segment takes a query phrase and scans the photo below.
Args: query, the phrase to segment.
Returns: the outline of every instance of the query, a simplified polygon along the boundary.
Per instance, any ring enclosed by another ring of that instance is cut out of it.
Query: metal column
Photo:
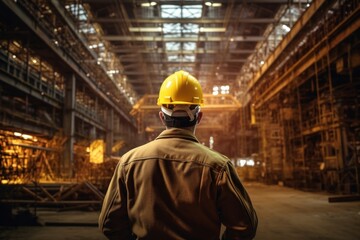
[[[105,155],[109,157],[112,155],[112,149],[114,141],[114,110],[111,108],[107,110],[107,121],[106,138],[106,150]]]
[[[75,76],[73,73],[70,77],[65,80],[65,88],[64,111],[64,134],[67,139],[65,143],[64,150],[64,158],[61,164],[61,175],[66,178],[71,178],[73,175],[73,170],[74,158],[73,153],[75,136],[74,138],[75,126],[75,93],[76,81]]]

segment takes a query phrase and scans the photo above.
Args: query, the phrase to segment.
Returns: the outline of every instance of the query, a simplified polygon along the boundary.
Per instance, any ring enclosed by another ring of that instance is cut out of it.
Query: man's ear
[[[161,111],[159,111],[159,117],[163,125],[165,126],[165,117],[163,112]]]
[[[199,112],[197,118],[197,124],[199,124],[202,118],[203,114],[203,112]]]

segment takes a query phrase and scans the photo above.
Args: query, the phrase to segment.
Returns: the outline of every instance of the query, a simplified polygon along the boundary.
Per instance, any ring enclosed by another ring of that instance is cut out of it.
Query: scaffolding
[[[355,1],[328,1],[314,11],[320,13],[304,21],[300,21],[303,25],[301,30],[293,41],[288,42],[286,49],[292,49],[289,56],[285,50],[278,57],[273,66],[268,66],[268,71],[250,83],[249,92],[252,97],[251,101],[256,117],[256,124],[260,137],[260,150],[259,155],[265,163],[265,169],[264,182],[279,183],[298,188],[321,191],[322,190],[340,193],[359,193],[359,121],[359,68],[360,64],[359,49],[359,40],[356,36],[359,32],[359,4]]]

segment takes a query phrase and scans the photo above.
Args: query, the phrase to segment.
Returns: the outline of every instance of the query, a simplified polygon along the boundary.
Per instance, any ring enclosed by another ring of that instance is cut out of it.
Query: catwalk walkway
[[[256,240],[356,240],[360,239],[360,202],[345,202],[329,203],[328,198],[333,195],[322,193],[311,193],[278,186],[270,186],[257,183],[246,183],[245,185],[252,198],[259,217],[259,225]],[[98,230],[96,226],[98,212],[88,212],[74,211],[60,212],[38,211],[37,216],[46,226],[38,226],[0,227],[0,239],[12,240],[14,239],[19,240],[23,239],[34,240],[100,240],[105,239]]]

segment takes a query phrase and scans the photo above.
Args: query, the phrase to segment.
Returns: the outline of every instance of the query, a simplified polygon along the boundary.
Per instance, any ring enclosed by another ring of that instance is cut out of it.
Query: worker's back
[[[201,121],[203,114],[200,107],[204,101],[201,87],[197,79],[187,72],[181,70],[171,75],[165,79],[160,88],[157,104],[161,109],[159,113],[159,119],[166,128],[154,141],[127,152],[121,159],[115,170],[105,197],[99,220],[99,227],[109,239],[165,239],[219,239],[221,223],[226,227],[221,239],[251,239],[255,236],[257,225],[257,216],[250,199],[239,178],[230,160],[226,157],[200,144],[194,135],[197,126]]]
[[[216,204],[217,198],[217,181],[221,176],[228,159],[198,143],[195,138],[191,139],[190,134],[184,136],[183,132],[191,133],[185,130],[174,129],[165,131],[158,139],[132,151],[125,155],[121,163],[125,175],[121,176],[127,189],[128,213],[133,232],[141,239],[219,239],[220,223]]]

